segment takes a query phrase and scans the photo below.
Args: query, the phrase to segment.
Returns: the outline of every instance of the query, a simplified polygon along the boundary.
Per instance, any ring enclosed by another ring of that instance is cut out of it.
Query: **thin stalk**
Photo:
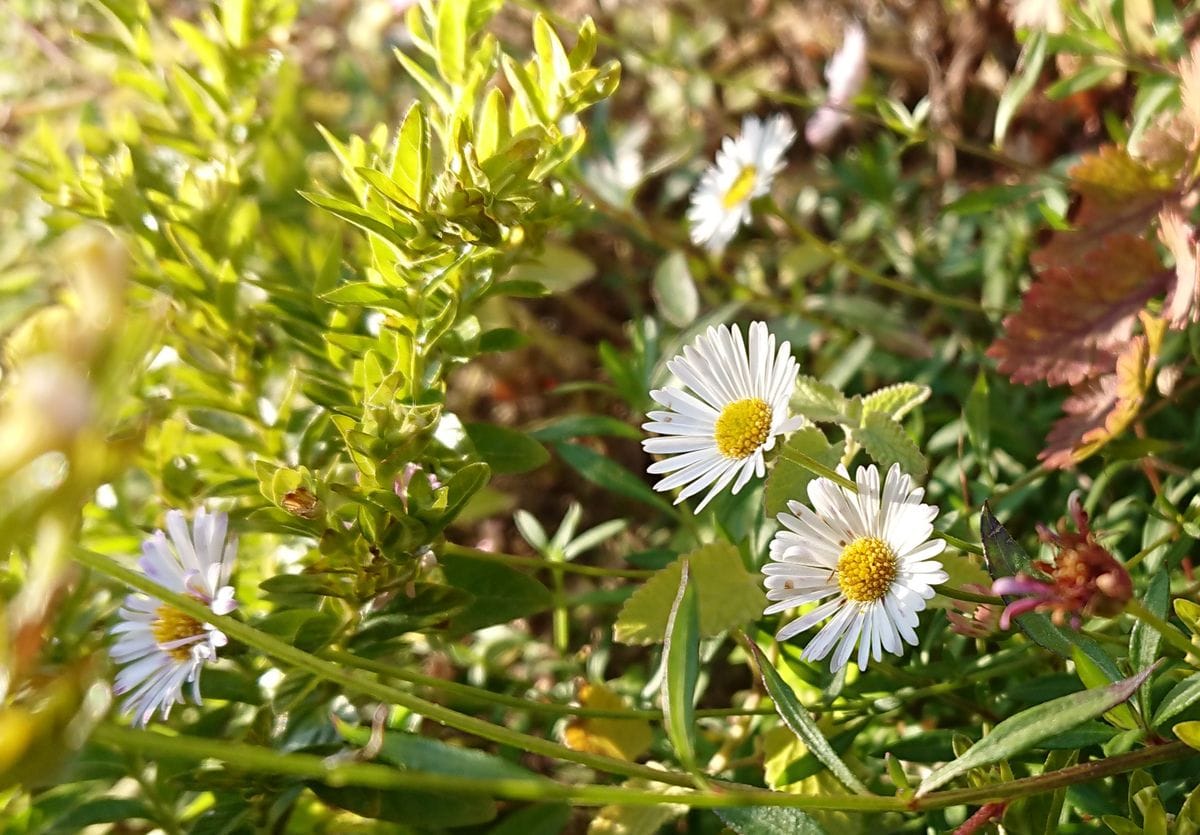
[[[940,531],[934,531],[933,536],[942,539],[948,544],[962,551],[973,554],[982,556],[984,553],[982,546],[957,537],[951,534]]]
[[[1172,530],[1161,536],[1141,550],[1128,560],[1124,565],[1128,571],[1138,565],[1148,555],[1158,548],[1176,538],[1178,531]]]
[[[946,585],[942,585],[937,588],[937,593],[949,598],[966,602],[994,605],[1004,605],[1004,601],[1000,597],[978,594],[954,587]]]
[[[828,479],[849,490],[857,493],[857,484],[845,476],[811,456],[798,450],[783,446],[780,453],[784,459],[795,463],[824,478]]]
[[[1160,634],[1170,645],[1181,652],[1185,658],[1190,655],[1197,654],[1200,649],[1196,646],[1184,635],[1167,621],[1151,611],[1135,598],[1131,598],[1125,605],[1125,612],[1140,620]]]
[[[1038,794],[1169,761],[1193,757],[1200,753],[1180,742],[1156,746],[1031,777],[979,787],[941,791],[917,798],[830,794],[826,795],[800,795],[736,786],[712,792],[691,791],[675,794],[617,786],[567,785],[548,779],[481,779],[397,769],[375,763],[339,762],[309,754],[289,753],[243,743],[134,730],[106,723],[93,731],[93,739],[104,744],[161,758],[214,759],[240,770],[318,780],[333,785],[356,785],[374,788],[436,791],[454,794],[476,794],[538,802],[566,802],[580,806],[681,804],[697,808],[723,808],[743,806],[772,806],[855,812],[915,812],[961,805],[975,805]]]
[[[675,771],[663,771],[606,756],[577,751],[542,738],[512,730],[453,710],[372,679],[367,679],[328,661],[321,659],[228,616],[218,616],[198,600],[162,587],[144,575],[119,564],[110,557],[78,547],[75,552],[76,559],[84,565],[147,594],[158,598],[187,615],[218,627],[230,637],[275,659],[356,692],[389,704],[398,705],[438,723],[500,744],[583,765],[604,772],[686,787],[693,785],[690,775]]]
[[[319,657],[341,664],[443,692],[477,704],[490,704],[527,712],[558,716],[573,716],[583,718],[596,718],[662,721],[662,711],[657,709],[602,709],[539,701],[486,690],[458,682],[437,678],[397,665],[356,656],[340,650],[326,649],[318,653]],[[775,709],[769,705],[764,707],[744,708],[734,707],[696,710],[696,717],[721,718],[739,716],[772,715]]]
[[[513,566],[572,573],[589,576],[635,579],[646,579],[653,576],[657,572],[641,569],[622,569],[583,565],[567,562],[558,562],[540,557],[522,556],[487,551],[447,542],[442,547],[442,553]]]

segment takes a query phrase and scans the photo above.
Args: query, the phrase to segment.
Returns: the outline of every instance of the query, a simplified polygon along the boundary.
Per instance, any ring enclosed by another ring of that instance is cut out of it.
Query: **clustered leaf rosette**
[[[763,321],[750,324],[748,347],[738,326],[709,327],[666,366],[687,388],[671,386],[649,392],[652,398],[667,409],[650,411],[642,429],[664,436],[642,440],[645,452],[669,456],[648,466],[650,474],[668,474],[654,486],[660,492],[683,488],[675,500],[676,504],[708,488],[708,492],[695,510],[699,511],[732,482],[732,493],[738,493],[752,477],[765,475],[764,453],[773,449],[776,437],[800,427],[804,418],[790,415],[788,406],[798,375],[798,365],[786,341],[778,346]]]
[[[900,656],[906,643],[916,646],[918,615],[934,595],[934,587],[949,578],[937,558],[946,542],[932,537],[937,508],[921,501],[925,492],[895,465],[891,465],[881,489],[878,469],[873,465],[857,469],[855,492],[827,478],[814,479],[807,488],[812,508],[795,501],[788,501],[789,512],[777,515],[783,529],[776,533],[770,545],[770,561],[763,568],[768,599],[772,601],[763,614],[770,614],[814,603],[821,604],[779,629],[777,640],[784,641],[831,618],[803,651],[803,658],[820,661],[832,652],[831,670],[842,669],[858,647],[857,666],[865,670],[869,659],[882,660],[882,650]],[[839,467],[840,475],[848,476],[844,467]]]
[[[123,711],[133,715],[133,724],[145,726],[157,710],[165,721],[173,705],[185,702],[183,687],[190,682],[193,701],[200,704],[200,674],[204,664],[217,660],[217,650],[227,644],[227,637],[221,630],[184,613],[159,598],[139,593],[129,595],[119,613],[121,620],[110,632],[117,638],[109,653],[123,668],[117,675],[114,693],[127,695],[122,705]],[[181,511],[168,511],[166,519],[169,536],[160,529],[143,542],[139,566],[145,575],[168,590],[191,596],[206,605],[215,615],[226,615],[238,608],[229,578],[236,555],[237,538],[226,539],[228,518],[224,513],[207,513],[202,509],[197,512],[191,532]]]
[[[764,121],[752,116],[744,118],[741,135],[736,138],[725,137],[712,165],[705,171],[692,195],[687,215],[691,239],[696,244],[714,252],[721,252],[734,237],[741,226],[751,222],[751,201],[768,193],[774,179],[784,167],[784,156],[796,137],[794,125],[786,115],[776,114]]]

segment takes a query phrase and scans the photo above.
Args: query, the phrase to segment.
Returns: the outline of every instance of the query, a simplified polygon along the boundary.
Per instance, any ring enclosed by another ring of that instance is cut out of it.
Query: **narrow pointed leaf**
[[[1153,667],[1112,685],[1071,694],[1030,708],[1001,722],[985,738],[974,745],[957,759],[935,770],[923,780],[916,793],[919,797],[976,768],[1003,760],[1027,750],[1043,739],[1062,733],[1088,720],[1093,719],[1129,699],[1153,671]]]
[[[689,566],[685,560],[682,564],[680,584],[668,620],[664,652],[666,668],[663,697],[664,724],[681,763],[690,771],[696,769],[693,739],[695,689],[699,672],[699,612],[695,587],[689,580]]]
[[[1156,661],[1162,635],[1139,619],[1131,630],[1129,649],[1129,658],[1134,670],[1146,669]],[[1170,573],[1165,571],[1158,571],[1151,577],[1143,602],[1147,609],[1161,618],[1166,618],[1170,594]],[[1144,720],[1148,720],[1151,715],[1151,682],[1147,681],[1139,690],[1138,704]]]
[[[1151,724],[1155,727],[1161,727],[1195,703],[1200,700],[1200,673],[1195,673],[1177,684],[1170,690],[1162,700],[1154,714]]]
[[[469,0],[441,0],[437,7],[436,36],[438,68],[444,79],[455,85],[461,84],[465,77],[467,58],[467,19],[470,6]]]
[[[860,782],[836,753],[806,709],[799,703],[793,692],[755,644],[751,641],[749,645],[752,650],[764,685],[774,704],[776,710],[785,724],[807,747],[810,752],[841,782],[850,790],[860,794],[870,794],[869,790]]]

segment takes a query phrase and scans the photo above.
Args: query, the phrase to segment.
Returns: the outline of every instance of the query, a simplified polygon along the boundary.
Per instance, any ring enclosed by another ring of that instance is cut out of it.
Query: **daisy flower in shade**
[[[117,675],[114,693],[127,695],[121,709],[133,715],[134,725],[145,725],[158,709],[165,720],[174,703],[184,703],[183,686],[190,681],[193,700],[200,704],[199,681],[203,664],[216,660],[217,650],[228,642],[224,633],[211,625],[200,622],[159,599],[138,593],[129,595],[119,613],[122,621],[110,631],[116,638],[109,655],[124,668]],[[237,547],[236,538],[226,542],[227,516],[223,513],[209,514],[200,509],[190,532],[182,512],[172,510],[166,515],[169,537],[160,530],[144,541],[139,567],[151,580],[173,591],[189,595],[208,606],[215,615],[226,615],[238,607],[228,582]]]
[[[770,562],[763,567],[770,614],[811,603],[821,604],[780,629],[777,640],[786,640],[826,619],[831,618],[804,650],[803,657],[817,661],[832,653],[831,669],[836,672],[846,664],[858,646],[857,665],[864,670],[870,657],[879,662],[883,650],[900,656],[904,642],[916,646],[918,614],[934,594],[933,587],[949,579],[937,557],[946,545],[941,539],[930,539],[937,508],[921,502],[924,491],[895,465],[889,469],[881,491],[878,471],[874,465],[857,469],[857,493],[823,477],[813,480],[807,488],[812,509],[793,500],[787,504],[791,512],[777,515],[783,527],[770,542]]]
[[[708,488],[696,512],[702,510],[713,497],[732,482],[732,493],[738,493],[752,477],[765,475],[764,453],[772,449],[777,435],[799,428],[804,418],[789,416],[788,407],[798,373],[798,364],[791,355],[788,341],[776,347],[776,341],[762,321],[750,324],[748,348],[737,325],[713,327],[698,337],[666,366],[688,389],[673,387],[650,391],[650,396],[667,410],[650,411],[642,429],[665,436],[643,440],[645,452],[669,456],[648,466],[649,474],[668,474],[655,485],[655,490],[666,491],[681,487],[676,504]]]
[[[749,223],[751,216],[750,205],[753,200],[768,193],[773,179],[783,168],[783,156],[795,139],[794,125],[786,115],[777,114],[764,121],[752,116],[744,118],[741,135],[736,139],[725,137],[716,155],[715,163],[706,170],[693,193],[687,215],[692,242],[715,252],[723,250],[742,225]]]

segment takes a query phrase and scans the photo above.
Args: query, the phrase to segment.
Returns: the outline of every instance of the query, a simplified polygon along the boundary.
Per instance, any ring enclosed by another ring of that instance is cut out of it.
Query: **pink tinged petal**
[[[187,525],[185,518],[179,510],[170,510],[166,515],[166,521],[171,540],[182,567],[188,573],[200,571],[200,566]]]

